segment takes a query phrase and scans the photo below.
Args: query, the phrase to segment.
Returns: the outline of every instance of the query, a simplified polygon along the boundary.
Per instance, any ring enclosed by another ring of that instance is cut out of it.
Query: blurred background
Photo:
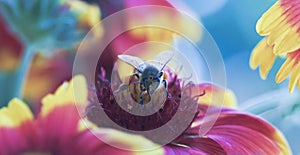
[[[256,23],[263,13],[274,4],[277,0],[267,0],[263,1],[259,0],[245,0],[241,1],[231,0],[220,0],[207,2],[203,0],[197,1],[188,0],[186,3],[198,16],[207,30],[208,30],[215,40],[222,54],[226,68],[227,80],[227,87],[235,93],[238,103],[239,109],[257,114],[270,122],[284,133],[291,146],[294,154],[300,154],[300,150],[299,146],[300,142],[299,138],[300,136],[299,129],[300,131],[300,97],[299,90],[297,90],[292,94],[288,93],[287,86],[289,85],[287,80],[280,84],[276,84],[275,79],[276,73],[283,62],[282,58],[277,59],[266,80],[260,78],[258,70],[252,70],[249,66],[249,60],[251,52],[258,42],[263,38],[257,34],[255,29]],[[210,5],[210,7],[206,7],[206,5]],[[202,8],[198,6],[204,6]]]
[[[225,64],[227,80],[227,88],[231,89],[235,94],[238,102],[238,109],[259,115],[270,122],[284,133],[287,139],[290,144],[294,154],[300,154],[300,132],[299,134],[300,126],[300,95],[299,90],[295,90],[293,94],[289,94],[287,88],[288,84],[287,80],[280,84],[275,84],[275,75],[284,59],[278,58],[266,80],[262,80],[259,75],[258,70],[252,70],[249,66],[249,60],[251,52],[256,45],[262,38],[256,33],[255,26],[257,21],[264,12],[274,4],[277,0],[245,0],[241,1],[235,0],[217,0],[213,1],[201,0],[187,0],[183,1],[173,0],[168,0],[175,6],[198,19],[204,26],[214,39],[220,50]],[[25,97],[27,101],[34,103],[38,102],[46,94],[52,91],[63,81],[71,78],[72,65],[75,54],[74,50],[70,49],[59,50],[56,54],[51,54],[44,52],[33,58],[33,62],[28,79],[25,86]],[[9,27],[1,15],[0,18],[0,82],[1,98],[6,86],[3,81],[7,81],[11,72],[17,65],[24,47],[19,38],[9,31]],[[101,14],[102,18],[119,9],[108,9],[112,4],[116,5],[113,0],[109,5],[103,7]],[[38,106],[32,106],[33,111],[37,112],[39,108],[39,103]],[[89,25],[84,25],[80,27],[88,27]],[[2,100],[0,105],[5,105]],[[190,28],[187,24],[186,29]],[[6,52],[8,51],[16,51],[14,52]],[[100,19],[100,16],[96,17]],[[92,2],[92,0],[87,1]]]

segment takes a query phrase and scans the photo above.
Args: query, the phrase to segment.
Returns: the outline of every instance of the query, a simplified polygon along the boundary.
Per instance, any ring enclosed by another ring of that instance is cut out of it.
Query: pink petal
[[[36,130],[35,137],[40,143],[38,148],[43,150],[48,149],[52,150],[52,148],[64,148],[64,146],[68,144],[69,139],[72,139],[77,133],[78,135],[78,124],[80,117],[76,108],[74,104],[72,103],[71,103],[64,106],[57,107],[46,116],[44,117],[40,114],[36,121],[37,125]]]
[[[189,154],[225,154],[225,151],[218,143],[211,139],[207,137],[192,137],[188,138],[186,137],[179,140],[177,140],[174,142],[185,145],[189,147],[183,147],[171,145],[168,145],[164,147],[167,153],[165,154],[172,154],[176,153]]]
[[[62,155],[65,154],[87,155],[91,154],[100,155],[105,154],[109,155],[110,154],[126,155],[130,155],[134,154],[130,151],[122,150],[109,145],[103,142],[99,139],[91,132],[88,130],[87,130],[80,133],[76,136],[71,139],[66,143],[70,145],[67,145],[65,146],[61,153]]]
[[[197,148],[210,154],[222,153],[233,154],[277,154],[281,151],[279,146],[274,136],[276,133],[276,129],[269,124],[263,120],[255,116],[243,113],[238,112],[230,109],[220,109],[221,113],[213,126],[208,133],[205,134],[205,136],[201,137],[198,135],[200,127],[206,123],[212,123],[210,122],[205,122],[196,126],[190,128],[182,135],[176,140],[176,143],[184,144],[193,148]],[[204,115],[200,113],[194,121],[199,121],[203,120]],[[200,107],[206,111],[207,107],[199,105],[199,109]],[[218,111],[215,106],[216,113]]]
[[[30,142],[35,138],[33,133],[32,130],[34,127],[34,122],[30,121],[25,121],[27,122],[23,122],[20,126],[16,127],[8,128],[1,127],[0,130],[0,154],[18,154],[27,150],[32,146]],[[27,136],[27,134],[29,135],[31,136]]]
[[[192,155],[190,154],[196,155],[196,154],[198,155],[207,154],[207,153],[201,150],[197,149],[188,148],[176,146],[166,146],[164,148],[165,150],[165,154],[168,155]]]

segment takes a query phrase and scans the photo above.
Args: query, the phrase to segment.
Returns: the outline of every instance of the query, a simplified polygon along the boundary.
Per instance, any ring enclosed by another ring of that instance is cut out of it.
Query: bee
[[[163,52],[157,55],[155,59],[151,61],[145,62],[141,59],[137,57],[129,55],[118,55],[118,58],[122,61],[130,65],[134,68],[134,73],[130,76],[129,80],[129,84],[125,84],[121,85],[119,89],[123,90],[129,87],[129,90],[131,94],[131,97],[138,103],[142,105],[147,103],[151,100],[151,96],[157,89],[161,84],[165,87],[166,92],[166,96],[168,96],[168,91],[167,74],[163,70],[167,64],[172,58],[173,56],[173,52],[167,51],[168,52]]]

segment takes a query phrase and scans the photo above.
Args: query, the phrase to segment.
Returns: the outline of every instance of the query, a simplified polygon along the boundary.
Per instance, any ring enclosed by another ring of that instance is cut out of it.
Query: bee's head
[[[142,73],[142,77],[149,80],[155,80],[155,78],[159,77],[159,73],[160,71],[156,68],[153,66],[149,65],[146,67],[145,68]]]
[[[148,66],[143,70],[142,75],[142,80],[143,84],[147,87],[151,87],[149,86],[152,85],[155,83],[159,83],[160,81],[161,74],[159,70],[153,66]]]

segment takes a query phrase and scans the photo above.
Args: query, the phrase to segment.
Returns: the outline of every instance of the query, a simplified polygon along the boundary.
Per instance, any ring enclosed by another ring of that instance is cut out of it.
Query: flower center
[[[111,88],[111,83],[106,77],[104,70],[96,76],[96,88],[91,91],[96,91],[97,96],[91,96],[89,100],[90,100],[90,104],[86,107],[86,112],[88,119],[97,125],[101,127],[112,127],[108,125],[107,126],[107,122],[103,122],[103,118],[100,114],[100,110],[103,110],[110,120],[111,120],[118,125],[124,128],[135,131],[146,131],[155,129],[160,127],[164,125],[169,122],[172,118],[178,111],[183,112],[188,112],[190,113],[195,111],[195,106],[197,103],[197,97],[191,97],[192,93],[191,88],[194,85],[191,83],[183,84],[182,80],[178,79],[177,74],[169,73],[170,75],[168,79],[168,96],[161,108],[161,109],[150,115],[144,116],[133,115],[127,111],[120,107],[114,96],[114,92]],[[186,119],[184,118],[176,124],[186,124]]]

